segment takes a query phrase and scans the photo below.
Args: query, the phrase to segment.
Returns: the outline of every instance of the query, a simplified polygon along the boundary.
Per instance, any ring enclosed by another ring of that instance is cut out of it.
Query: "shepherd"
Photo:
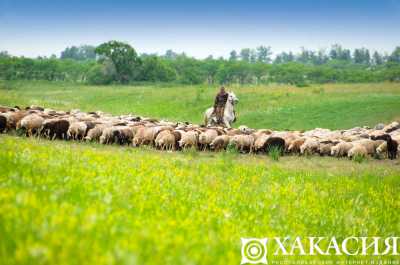
[[[223,123],[223,119],[225,106],[229,96],[224,87],[222,86],[220,89],[219,93],[217,94],[215,98],[213,114],[215,114],[217,119],[217,123],[221,124]]]
[[[219,93],[215,96],[214,106],[206,110],[205,115],[205,126],[221,126],[225,127],[230,128],[232,123],[236,121],[236,117],[234,109],[234,105],[238,102],[238,98],[236,96],[233,92],[226,92],[224,87],[221,87]]]

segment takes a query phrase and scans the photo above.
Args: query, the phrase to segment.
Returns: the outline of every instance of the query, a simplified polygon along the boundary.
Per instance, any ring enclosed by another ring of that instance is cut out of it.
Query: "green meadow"
[[[43,140],[0,135],[0,264],[228,264],[241,264],[241,237],[308,236],[334,236],[340,239],[350,236],[387,236],[400,235],[400,203],[398,199],[400,167],[398,161],[380,160],[370,160],[358,163],[344,159],[313,157],[283,157],[277,162],[265,156],[251,156],[232,153],[201,153],[197,152],[175,153],[160,152],[150,149]],[[305,256],[300,259],[319,263],[323,261],[370,260],[371,256],[352,257],[345,256]],[[300,257],[281,257],[294,262]],[[394,260],[394,256],[384,256],[381,260]],[[269,260],[277,260],[269,254]]]
[[[370,83],[368,84],[335,84],[313,85],[301,88],[287,85],[231,86],[227,89],[234,91],[240,100],[237,106],[238,121],[234,126],[245,125],[255,128],[290,129],[302,130],[319,127],[335,129],[344,129],[363,125],[373,126],[381,122],[389,122],[400,117],[400,83]],[[56,109],[69,110],[73,108],[78,108],[84,111],[94,111],[99,110],[115,114],[123,114],[132,113],[140,115],[177,121],[187,121],[197,123],[202,123],[204,110],[212,105],[218,86],[208,86],[202,85],[188,86],[165,84],[154,84],[122,86],[92,86],[72,83],[33,81],[0,81],[0,105],[19,105],[24,106],[33,104]]]
[[[400,236],[400,162],[367,158],[359,163],[344,158],[283,156],[277,162],[265,155],[243,155],[233,152],[162,152],[146,147],[137,148],[19,137],[12,134],[0,134],[0,264],[205,264],[241,264],[241,237],[334,236],[339,240],[351,236]],[[389,122],[400,117],[400,84],[390,83],[371,84],[344,84],[314,85],[302,88],[275,85],[230,87],[239,97],[237,126],[243,124],[250,127],[279,129],[346,128]],[[116,114],[134,113],[140,115],[179,121],[202,122],[202,111],[212,104],[217,87],[161,85],[91,86],[68,83],[30,82],[25,81],[5,82],[0,83],[0,105],[36,105],[64,110],[78,108],[84,111],[99,110]],[[324,261],[336,262],[371,260],[371,256],[343,256],[303,256],[281,257],[291,262],[308,260],[319,264]],[[395,261],[397,257],[385,256],[376,258],[382,261]],[[280,261],[268,252],[269,261]]]

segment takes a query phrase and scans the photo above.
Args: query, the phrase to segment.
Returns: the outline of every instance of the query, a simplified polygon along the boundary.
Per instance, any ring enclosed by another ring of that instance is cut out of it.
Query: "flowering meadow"
[[[0,135],[0,264],[212,264],[241,264],[241,237],[327,236],[341,238],[352,236],[392,236],[400,234],[400,166],[398,161],[368,159],[359,163],[345,159],[285,156],[276,162],[265,156],[245,156],[234,153],[188,152],[178,153],[167,153],[143,148],[119,147],[24,138],[6,135]],[[312,261],[324,260],[341,261],[351,258],[357,260],[361,257],[337,256],[316,256],[303,258]],[[387,256],[380,259],[389,261],[394,257]],[[285,257],[293,261],[300,257]],[[268,252],[269,261],[274,258]]]

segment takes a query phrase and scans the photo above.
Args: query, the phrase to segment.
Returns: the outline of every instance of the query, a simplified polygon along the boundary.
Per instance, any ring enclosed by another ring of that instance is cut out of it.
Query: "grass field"
[[[395,236],[400,234],[400,161],[368,159],[359,163],[344,158],[283,156],[276,162],[265,156],[242,155],[230,152],[217,153],[188,151],[168,153],[142,147],[136,148],[22,138],[4,134],[0,136],[0,264],[240,264],[241,237],[306,236],[334,236],[340,239],[350,236]],[[310,129],[315,127],[344,128],[387,122],[400,117],[400,84],[321,85],[302,88],[283,86],[232,87],[239,98],[237,126],[243,124],[256,128],[293,129]],[[32,82],[21,81],[9,82],[1,81],[0,86],[0,105],[37,105],[66,110],[77,107],[84,111],[97,110],[119,114],[131,113],[173,120],[198,122],[202,120],[201,114],[212,102],[217,87],[159,85],[98,87],[64,83]],[[307,256],[300,259],[317,261],[371,260],[371,256],[364,257],[338,256]],[[383,260],[392,260],[397,257],[384,256]],[[294,262],[299,256],[287,258]]]
[[[237,106],[238,120],[236,126],[243,124],[255,128],[290,129],[310,129],[318,127],[337,129],[343,129],[367,125],[372,126],[380,122],[387,122],[400,118],[400,83],[375,83],[373,84],[338,84],[318,85],[302,88],[278,85],[230,87],[237,95],[240,101]],[[99,110],[116,114],[122,114],[133,113],[150,117],[163,118],[178,121],[202,122],[205,109],[213,104],[214,97],[217,91],[217,86],[185,86],[163,85],[125,86],[91,86],[68,83],[59,83],[23,81],[6,82],[0,81],[0,105],[39,105],[59,109],[68,110],[72,108],[78,108],[85,111],[92,111]]]
[[[340,239],[349,236],[399,235],[400,229],[399,175],[400,170],[398,161],[370,160],[360,164],[346,159],[338,159],[314,157],[283,157],[277,163],[264,156],[252,156],[227,153],[220,154],[191,152],[183,153],[168,153],[140,148],[119,147],[23,138],[0,135],[0,264],[240,264],[240,237],[301,236],[335,236]],[[341,261],[348,259],[360,260],[360,257],[339,256],[325,257],[321,256],[313,257],[308,256],[303,259]],[[395,258],[388,256],[384,260]]]

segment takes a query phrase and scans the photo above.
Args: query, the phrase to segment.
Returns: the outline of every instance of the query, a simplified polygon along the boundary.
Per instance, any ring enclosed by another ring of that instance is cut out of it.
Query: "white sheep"
[[[67,132],[68,139],[69,138],[75,140],[80,140],[84,138],[86,133],[87,127],[86,123],[84,122],[75,122],[71,124]]]
[[[331,155],[333,156],[340,157],[345,156],[347,155],[349,150],[353,147],[353,144],[348,142],[341,142],[331,148]]]
[[[20,120],[20,121],[17,125],[17,129],[23,128],[27,130],[27,136],[31,136],[34,134],[38,133],[45,119],[37,114],[29,114]]]
[[[354,144],[353,146],[348,152],[347,156],[350,158],[354,158],[356,156],[366,157],[368,153],[368,152],[364,145],[360,144]]]
[[[202,150],[205,150],[218,135],[218,133],[216,130],[212,129],[209,129],[204,132],[201,132],[199,135],[199,143],[202,148]]]
[[[318,152],[319,147],[319,143],[316,139],[312,138],[306,138],[305,142],[300,146],[300,154],[312,154]]]
[[[198,132],[194,130],[193,130],[186,132],[182,133],[181,139],[179,142],[179,146],[184,149],[187,148],[194,147],[196,148],[198,144]]]

